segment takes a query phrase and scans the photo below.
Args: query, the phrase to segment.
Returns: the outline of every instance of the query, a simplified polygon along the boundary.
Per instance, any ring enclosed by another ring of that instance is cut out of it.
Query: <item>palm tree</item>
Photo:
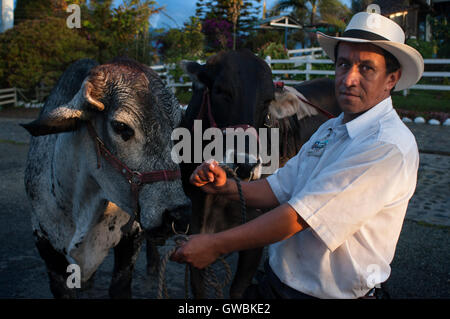
[[[275,5],[272,11],[277,12],[288,9],[292,9],[293,15],[300,21],[305,21],[309,16],[309,24],[314,25],[317,21],[320,12],[320,20],[334,24],[341,19],[345,18],[350,13],[349,9],[338,0],[279,0]]]
[[[351,9],[353,13],[357,13],[366,10],[367,6],[373,2],[372,0],[352,0],[351,3]]]
[[[291,9],[294,16],[301,21],[304,21],[309,14],[310,22],[312,25],[315,21],[315,17],[317,10],[317,0],[279,0],[271,11],[279,13],[279,12],[287,9]],[[311,10],[310,12],[307,3],[311,4]]]

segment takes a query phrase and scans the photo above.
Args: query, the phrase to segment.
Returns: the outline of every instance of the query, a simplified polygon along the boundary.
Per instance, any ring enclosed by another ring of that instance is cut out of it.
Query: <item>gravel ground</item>
[[[450,155],[421,154],[421,160],[417,190],[410,204],[392,265],[392,274],[386,285],[386,289],[392,298],[450,298],[449,222],[450,218],[449,204],[450,192]],[[30,225],[30,206],[26,197],[23,182],[23,175],[29,138],[26,132],[16,124],[29,121],[32,116],[20,119],[10,117],[0,117],[0,242],[0,298],[52,298],[48,285],[46,269],[35,248]],[[416,136],[420,149],[448,152],[450,148],[450,128],[411,124],[409,126]],[[155,298],[157,294],[157,275],[146,275],[144,248],[139,257],[134,275],[133,288],[133,298]],[[94,285],[91,289],[80,294],[81,298],[106,298],[113,264],[111,253],[96,273]],[[169,262],[167,274],[169,293],[172,298],[184,298],[184,266]],[[237,256],[231,255],[228,259],[234,270]],[[174,242],[168,241],[168,246],[161,248],[161,254],[170,249]]]

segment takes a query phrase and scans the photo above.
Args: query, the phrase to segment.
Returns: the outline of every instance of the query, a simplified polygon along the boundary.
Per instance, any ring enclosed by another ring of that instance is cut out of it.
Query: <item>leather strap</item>
[[[180,170],[156,170],[154,171],[141,173],[137,171],[132,170],[113,154],[107,148],[96,132],[91,122],[87,122],[87,128],[96,145],[97,161],[98,170],[101,166],[100,158],[101,156],[114,168],[123,176],[125,177],[130,184],[130,188],[132,200],[132,205],[137,221],[140,222],[139,193],[143,185],[145,184],[162,181],[170,181],[182,178]],[[131,223],[134,219],[130,219]]]

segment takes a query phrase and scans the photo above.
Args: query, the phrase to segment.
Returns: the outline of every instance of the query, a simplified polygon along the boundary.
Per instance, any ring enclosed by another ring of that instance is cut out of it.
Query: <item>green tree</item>
[[[441,14],[436,16],[428,18],[431,26],[434,41],[438,44],[436,48],[437,52],[433,52],[434,56],[436,53],[438,58],[450,58],[450,34],[449,21],[449,17],[444,14]]]
[[[196,16],[200,18],[202,22],[211,19],[219,21],[224,20],[232,24],[236,35],[234,38],[236,40],[240,38],[244,39],[247,34],[251,32],[257,20],[261,7],[260,8],[261,0],[197,0],[196,5]]]
[[[86,7],[85,19],[83,19],[83,30],[98,49],[97,58],[101,64],[118,55],[128,55],[143,63],[149,63],[149,53],[151,49],[150,40],[148,35],[149,19],[151,15],[160,12],[162,8],[156,6],[156,2],[152,0],[125,0],[119,7],[112,9],[113,0],[91,0],[88,7]]]
[[[272,11],[276,13],[288,9],[292,10],[292,15],[299,21],[305,24],[313,25],[321,20],[321,21],[333,24],[340,20],[346,19],[350,14],[350,10],[338,0],[279,0],[275,5]],[[340,22],[339,25],[343,26]]]
[[[373,0],[352,0],[351,3],[351,10],[353,14],[357,14],[355,13],[366,11],[367,6],[373,2]]]
[[[45,17],[41,19],[27,20],[1,34],[0,35],[0,87],[18,87],[31,90],[42,82],[46,86],[52,86],[69,64],[81,58],[95,58],[95,48],[92,42],[88,41],[79,30],[67,28],[65,19],[53,17]]]
[[[204,54],[203,45],[205,37],[201,30],[201,21],[196,17],[190,17],[188,22],[183,25],[185,26],[181,29],[172,28],[160,37],[159,41],[162,45],[160,52],[165,59],[165,62],[174,63],[181,61],[183,59],[190,59],[194,60],[202,58]]]
[[[233,50],[236,50],[236,34],[237,22],[240,15],[241,6],[243,5],[243,1],[241,0],[230,0],[229,6],[227,9],[228,16],[231,18],[231,21],[233,25]]]
[[[38,19],[50,16],[57,17],[63,17],[63,13],[67,5],[66,1],[62,0],[17,0],[16,5],[14,11],[14,25],[17,25],[22,22],[28,20]]]
[[[325,1],[321,0],[320,3],[320,16],[322,20],[332,25],[336,26],[339,32],[343,32],[346,26],[352,15],[352,11],[345,5],[338,0],[329,0]]]

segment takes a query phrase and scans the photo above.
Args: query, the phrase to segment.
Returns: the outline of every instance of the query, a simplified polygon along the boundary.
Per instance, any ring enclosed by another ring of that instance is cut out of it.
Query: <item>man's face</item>
[[[381,49],[371,44],[342,42],[339,44],[336,62],[335,91],[336,97],[340,106],[344,113],[344,121],[348,121],[352,119],[376,105],[390,95],[390,91],[395,85],[400,77],[400,70],[386,75],[386,63]]]

